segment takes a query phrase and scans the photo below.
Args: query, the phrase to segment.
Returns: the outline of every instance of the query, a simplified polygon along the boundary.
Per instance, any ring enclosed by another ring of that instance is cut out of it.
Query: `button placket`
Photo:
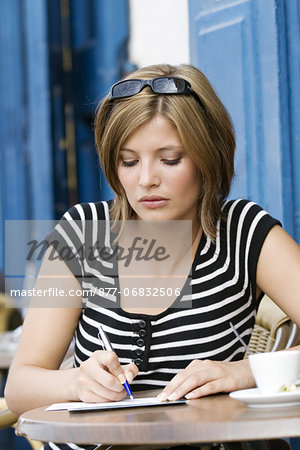
[[[147,334],[146,328],[147,324],[145,320],[141,319],[139,322],[134,324],[134,328],[136,333],[137,333],[136,339],[134,343],[137,347],[134,351],[134,352],[137,357],[138,358],[133,359],[133,362],[139,367],[144,363],[144,359],[142,358],[144,354],[144,350],[141,348],[145,346],[145,340],[142,338],[145,338]]]
[[[143,339],[139,339],[136,341],[136,345],[139,347],[143,347],[144,345],[144,340]]]
[[[139,328],[142,328],[140,329],[145,328],[146,328],[146,321],[144,320],[140,320],[138,323]]]
[[[143,364],[143,360],[139,358],[135,359],[133,362],[137,365],[135,366],[139,367]]]

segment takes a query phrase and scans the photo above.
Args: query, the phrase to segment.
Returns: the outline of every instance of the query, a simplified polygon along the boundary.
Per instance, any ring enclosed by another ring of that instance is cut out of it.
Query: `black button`
[[[138,324],[140,328],[145,328],[146,326],[146,322],[144,320],[140,320]]]
[[[138,358],[133,361],[137,366],[141,366],[143,362],[143,360],[139,358]]]
[[[135,351],[135,352],[137,356],[141,356],[143,354],[143,350],[141,348],[137,348]]]
[[[141,329],[138,334],[139,334],[140,337],[145,337],[146,335],[146,330],[145,329]]]
[[[136,343],[138,347],[142,347],[144,344],[144,340],[142,339],[138,339]]]

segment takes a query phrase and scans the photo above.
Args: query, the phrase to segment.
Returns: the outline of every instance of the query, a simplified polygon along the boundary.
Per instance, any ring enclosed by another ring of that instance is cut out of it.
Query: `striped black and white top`
[[[155,316],[125,312],[120,306],[120,297],[117,292],[109,296],[101,296],[102,288],[119,287],[114,262],[103,261],[99,258],[87,258],[87,252],[93,245],[93,240],[100,240],[104,246],[111,247],[109,203],[105,202],[81,204],[76,205],[66,213],[50,237],[62,245],[77,249],[76,258],[67,258],[66,262],[81,283],[83,289],[94,289],[94,295],[83,299],[83,308],[76,332],[74,365],[78,366],[95,351],[101,348],[97,335],[99,322],[103,325],[122,364],[134,362],[139,366],[139,373],[131,385],[133,391],[157,388],[163,388],[179,371],[183,369],[194,359],[205,359],[231,361],[242,359],[245,351],[229,326],[229,321],[233,322],[243,338],[248,342],[251,334],[259,301],[256,297],[256,270],[261,247],[270,229],[279,222],[271,217],[255,203],[245,200],[229,200],[224,205],[226,220],[218,221],[216,242],[212,242],[206,235],[202,235],[192,266],[189,279],[179,296],[167,310]],[[73,445],[66,447],[48,443],[49,448],[81,448]],[[186,299],[190,300],[185,308]],[[100,228],[99,221],[103,224]]]

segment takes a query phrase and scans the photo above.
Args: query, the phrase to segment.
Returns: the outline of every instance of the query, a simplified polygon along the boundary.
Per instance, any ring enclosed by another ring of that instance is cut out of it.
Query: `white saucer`
[[[288,407],[293,406],[300,405],[300,388],[293,391],[285,392],[281,392],[273,394],[261,394],[258,388],[254,388],[252,389],[248,389],[235,391],[230,393],[229,396],[234,399],[235,399],[247,404],[249,407],[258,408]]]

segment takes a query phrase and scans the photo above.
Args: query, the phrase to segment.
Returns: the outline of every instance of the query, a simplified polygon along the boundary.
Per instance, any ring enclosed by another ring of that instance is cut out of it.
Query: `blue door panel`
[[[117,80],[121,75],[122,69],[127,57],[128,25],[128,2],[123,0],[73,0],[72,5],[73,60],[75,75],[75,87],[82,112],[88,115],[94,113],[96,105],[101,98],[106,94],[111,84]]]
[[[216,0],[190,0],[190,37],[191,61],[208,76],[232,117],[237,135],[237,148],[235,160],[236,174],[230,197],[245,197],[257,202],[282,221],[289,232],[293,232],[293,219],[292,210],[286,205],[291,203],[291,165],[289,139],[286,125],[288,116],[287,110],[282,107],[287,92],[287,79],[283,69],[284,50],[282,44],[284,40],[284,26],[279,20],[283,12],[275,0],[225,0],[221,2]],[[285,146],[285,151],[283,159],[283,141]],[[281,40],[277,38],[280,30]]]
[[[199,54],[198,67],[207,75],[229,111],[233,119],[238,138],[237,146],[240,150],[236,155],[237,178],[238,188],[238,196],[244,197],[248,195],[250,187],[247,175],[247,161],[245,149],[246,142],[250,138],[245,117],[247,107],[248,113],[251,106],[246,100],[248,91],[244,89],[244,78],[243,73],[244,69],[243,50],[243,30],[245,25],[241,19],[227,21],[227,18],[222,15],[217,18],[215,14],[213,16],[207,15],[199,19],[199,25],[200,31],[198,35],[197,52]],[[226,59],[229,61],[236,61],[236,64],[225,64]],[[237,107],[238,103],[243,105],[242,111]]]
[[[76,137],[77,168],[78,174],[78,198],[80,202],[110,199],[115,195],[109,186],[99,165],[92,134],[92,124],[97,104],[108,92],[111,85],[121,77],[126,70],[127,66],[128,16],[128,0],[72,0],[70,9],[72,28],[72,53],[73,87],[74,121]]]
[[[24,0],[24,24],[26,32],[24,38],[25,47],[24,51],[27,58],[25,75],[27,99],[26,105],[27,113],[27,146],[29,158],[31,198],[30,205],[30,213],[31,219],[49,219],[53,218],[53,206],[54,201],[53,196],[52,169],[52,139],[50,129],[50,97],[47,31],[47,12],[46,3],[39,0]]]
[[[27,185],[27,158],[24,137],[26,131],[25,122],[25,112],[23,108],[24,89],[22,81],[24,76],[22,60],[22,48],[20,34],[22,19],[22,12],[19,0],[5,0],[0,3],[0,89],[1,93],[0,110],[0,196],[0,237],[0,268],[4,271],[4,232],[6,219],[28,218]]]
[[[295,238],[300,245],[300,126],[299,128],[300,120],[300,42],[300,4],[299,0],[289,0],[285,2],[286,21],[287,25],[286,30],[286,46],[288,54],[287,61],[289,88],[288,96],[289,100],[289,115],[290,138],[291,150],[292,172],[293,207]],[[298,445],[300,449],[300,439]]]
[[[3,219],[17,218],[21,215],[26,219],[26,177],[24,167],[26,167],[26,160],[25,147],[23,138],[26,131],[25,126],[25,114],[23,107],[24,90],[22,81],[24,76],[22,61],[22,49],[20,35],[21,23],[21,16],[22,12],[18,0],[5,0],[0,3],[0,64],[1,68],[0,75],[0,85],[1,93],[0,112],[1,116],[0,127],[0,140],[1,144],[0,151],[1,182],[2,192],[1,214]],[[19,202],[20,197],[23,201]]]
[[[260,88],[257,93],[256,102],[260,99],[261,111],[262,136],[259,142],[264,155],[263,166],[264,176],[263,176],[265,199],[263,206],[282,221],[284,227],[290,234],[294,236],[293,206],[291,160],[291,149],[289,128],[287,55],[286,48],[286,30],[285,1],[279,0],[266,0],[262,2],[255,0],[257,20],[256,26],[257,46],[258,76],[260,80]]]

